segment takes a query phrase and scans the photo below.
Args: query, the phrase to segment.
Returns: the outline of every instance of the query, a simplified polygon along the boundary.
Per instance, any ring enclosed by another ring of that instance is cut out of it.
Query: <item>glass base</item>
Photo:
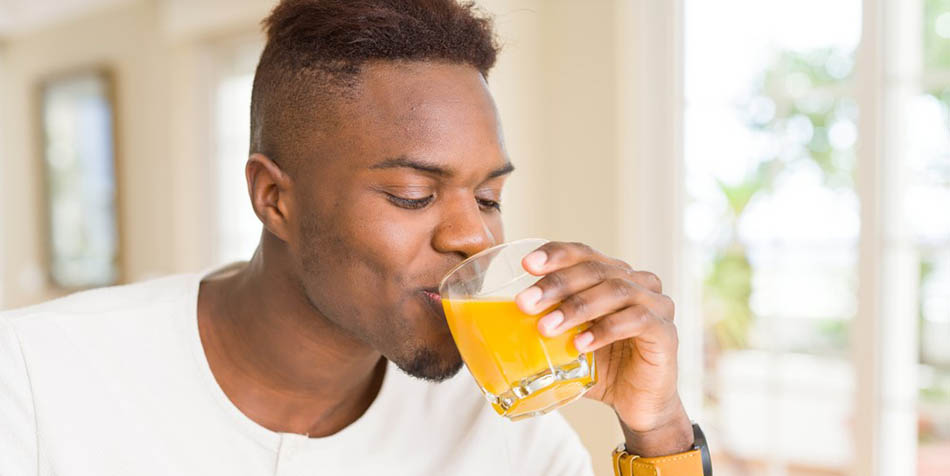
[[[578,399],[591,387],[595,384],[595,367],[592,357],[589,365],[587,354],[581,354],[577,359],[554,369],[547,369],[517,382],[507,391],[498,395],[485,392],[486,397],[497,413],[514,421],[544,414]]]

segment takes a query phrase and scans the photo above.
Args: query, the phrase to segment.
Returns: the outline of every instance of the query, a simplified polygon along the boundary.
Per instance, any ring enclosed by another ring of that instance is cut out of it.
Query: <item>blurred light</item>
[[[824,185],[822,170],[812,161],[804,161],[791,164],[786,172],[774,185],[774,190],[751,201],[739,222],[739,234],[744,243],[766,247],[779,243],[789,243],[832,246],[857,242],[860,229],[859,207],[854,190],[833,190]],[[790,296],[802,296],[793,292]]]
[[[855,123],[849,120],[836,120],[831,126],[828,132],[828,138],[832,147],[838,150],[843,150],[851,148],[855,144],[857,137],[857,129]]]
[[[850,57],[838,54],[833,54],[828,57],[824,66],[827,73],[832,77],[836,79],[845,79],[852,71],[854,62]]]
[[[795,101],[795,105],[803,112],[810,114],[823,114],[829,111],[834,104],[835,98],[831,91],[813,90],[799,100]]]
[[[796,142],[802,144],[806,144],[810,142],[814,133],[814,128],[810,119],[806,116],[799,114],[788,119],[787,124],[787,131],[790,137]]]
[[[950,39],[950,12],[946,12],[937,17],[935,21],[935,27],[937,35],[943,38]]]
[[[802,96],[808,92],[812,85],[810,78],[805,73],[797,72],[788,75],[785,79],[785,87],[791,97],[797,98]]]
[[[766,124],[774,118],[776,109],[775,103],[771,98],[760,96],[752,99],[749,104],[749,110],[750,118],[754,123],[762,125]]]

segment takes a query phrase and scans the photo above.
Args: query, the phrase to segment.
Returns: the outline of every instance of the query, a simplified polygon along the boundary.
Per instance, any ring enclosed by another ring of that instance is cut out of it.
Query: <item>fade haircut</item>
[[[326,130],[334,124],[336,107],[341,100],[354,97],[363,65],[378,61],[434,61],[471,65],[486,78],[495,61],[498,51],[490,19],[478,11],[471,2],[460,3],[455,0],[282,0],[262,23],[268,38],[254,76],[251,104],[251,136],[250,153],[261,153],[269,157],[290,173],[295,171],[298,153],[293,143],[311,132]]]

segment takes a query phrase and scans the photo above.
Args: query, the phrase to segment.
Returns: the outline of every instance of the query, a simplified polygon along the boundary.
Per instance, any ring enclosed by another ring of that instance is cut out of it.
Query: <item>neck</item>
[[[280,244],[268,242],[277,240],[264,234],[261,245],[249,263],[239,268],[226,270],[206,278],[199,288],[198,309],[199,332],[212,372],[227,396],[246,416],[272,431],[304,434],[314,437],[336,433],[360,417],[374,400],[381,385],[386,362],[380,354],[335,325],[311,305],[293,271],[282,258]]]

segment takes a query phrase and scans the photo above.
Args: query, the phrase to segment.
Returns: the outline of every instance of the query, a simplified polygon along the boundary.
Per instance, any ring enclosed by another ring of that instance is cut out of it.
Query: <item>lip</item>
[[[447,319],[446,318],[442,304],[440,295],[435,288],[424,288],[420,290],[421,297],[437,316],[443,320]]]

